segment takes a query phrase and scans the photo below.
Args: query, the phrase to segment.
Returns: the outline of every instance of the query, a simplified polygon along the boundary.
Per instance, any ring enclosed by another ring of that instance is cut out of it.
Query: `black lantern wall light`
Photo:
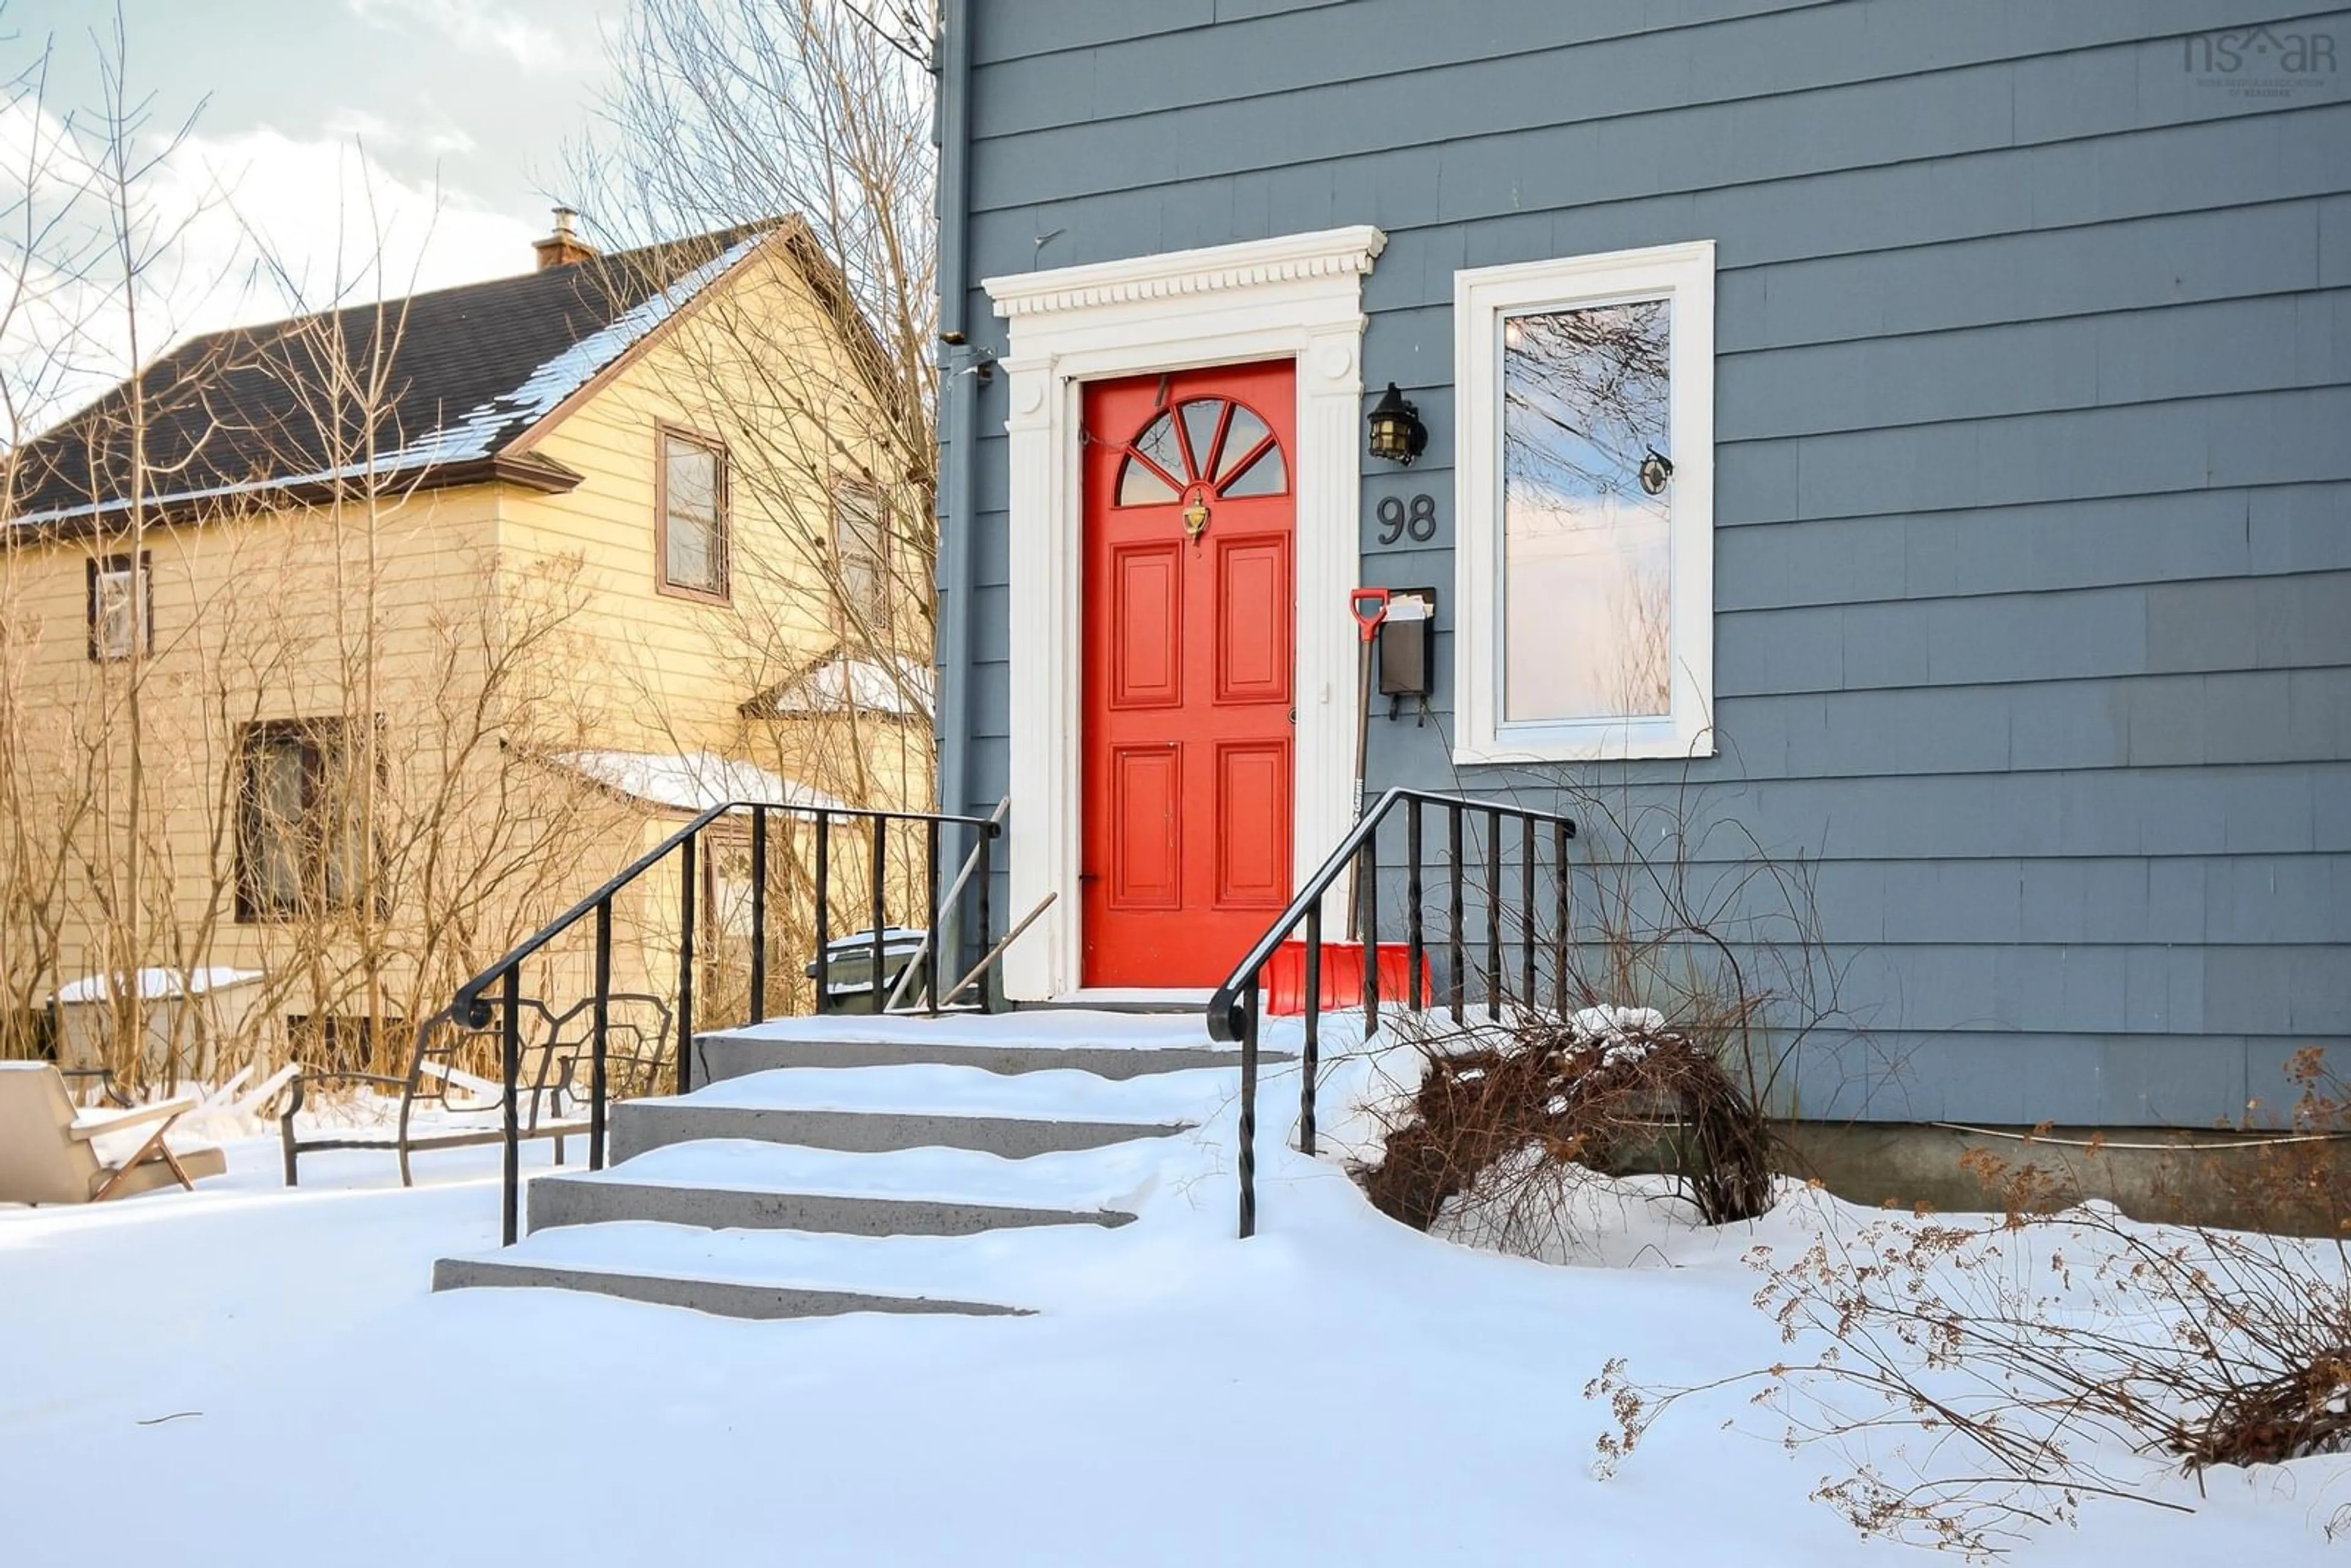
[[[1397,385],[1393,381],[1368,416],[1371,455],[1408,466],[1426,450],[1428,433],[1418,418],[1416,406],[1402,397]]]

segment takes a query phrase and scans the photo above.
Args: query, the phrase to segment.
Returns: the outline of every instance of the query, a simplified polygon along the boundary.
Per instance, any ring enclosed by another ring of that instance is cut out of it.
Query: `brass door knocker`
[[[1195,487],[1182,514],[1186,535],[1196,545],[1204,535],[1211,516],[1205,489]]]

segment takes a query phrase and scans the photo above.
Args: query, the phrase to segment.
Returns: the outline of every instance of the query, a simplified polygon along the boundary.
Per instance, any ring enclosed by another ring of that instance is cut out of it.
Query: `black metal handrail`
[[[871,862],[872,1006],[883,1012],[890,996],[887,852],[893,824],[920,824],[924,848],[925,1009],[936,1013],[944,1003],[941,851],[945,830],[971,830],[973,925],[977,951],[987,952],[990,940],[990,844],[1002,829],[995,820],[956,814],[831,806],[815,807],[739,800],[718,803],[700,812],[602,884],[458,988],[448,1014],[465,1029],[499,1032],[504,1099],[503,1243],[511,1246],[518,1236],[520,1129],[517,1103],[522,1061],[521,1014],[527,1005],[545,1011],[544,1002],[522,996],[521,966],[585,919],[595,921],[590,1053],[590,1169],[604,1165],[607,1111],[607,1038],[611,1029],[612,922],[614,899],[674,855],[679,865],[677,988],[674,1011],[676,1092],[691,1091],[699,883],[698,851],[704,831],[721,820],[749,817],[750,903],[748,1023],[765,1017],[770,816],[813,821],[814,989],[820,1001],[834,996],[830,975],[832,840],[837,823],[862,823]]]
[[[1529,1009],[1538,1004],[1538,874],[1544,838],[1552,849],[1554,916],[1550,923],[1554,1007],[1563,1012],[1568,999],[1569,885],[1567,847],[1578,828],[1567,816],[1495,802],[1397,788],[1381,795],[1218,987],[1208,1004],[1207,1024],[1212,1039],[1242,1047],[1239,1122],[1239,1236],[1249,1238],[1256,1228],[1255,1167],[1256,1099],[1262,973],[1291,935],[1304,928],[1300,1148],[1314,1154],[1320,1030],[1322,906],[1327,894],[1352,870],[1362,945],[1362,998],[1366,1039],[1377,1030],[1382,998],[1379,973],[1378,833],[1397,809],[1405,808],[1406,1006],[1424,1006],[1431,982],[1424,907],[1424,817],[1426,807],[1445,812],[1447,831],[1441,864],[1447,869],[1446,1004],[1458,1022],[1470,1001],[1470,972],[1479,969],[1465,922],[1465,821],[1484,819],[1482,1004],[1496,1012],[1514,1000]],[[1505,963],[1505,915],[1510,892],[1517,894],[1521,965],[1515,998]],[[1504,822],[1519,825],[1519,885],[1505,890]]]

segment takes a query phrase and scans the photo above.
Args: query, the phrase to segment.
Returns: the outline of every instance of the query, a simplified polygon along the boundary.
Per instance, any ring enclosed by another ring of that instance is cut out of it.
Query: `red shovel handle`
[[[1368,643],[1387,615],[1391,594],[1389,589],[1364,587],[1352,591],[1350,603],[1351,612],[1360,628],[1363,640]]]

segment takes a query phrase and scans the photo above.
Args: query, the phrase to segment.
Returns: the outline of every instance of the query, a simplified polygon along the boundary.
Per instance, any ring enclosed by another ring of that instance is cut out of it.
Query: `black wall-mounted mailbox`
[[[1426,698],[1430,695],[1433,668],[1434,620],[1437,591],[1433,588],[1393,589],[1384,619],[1376,633],[1378,649],[1378,692],[1391,698],[1390,716],[1395,718],[1402,697]]]

